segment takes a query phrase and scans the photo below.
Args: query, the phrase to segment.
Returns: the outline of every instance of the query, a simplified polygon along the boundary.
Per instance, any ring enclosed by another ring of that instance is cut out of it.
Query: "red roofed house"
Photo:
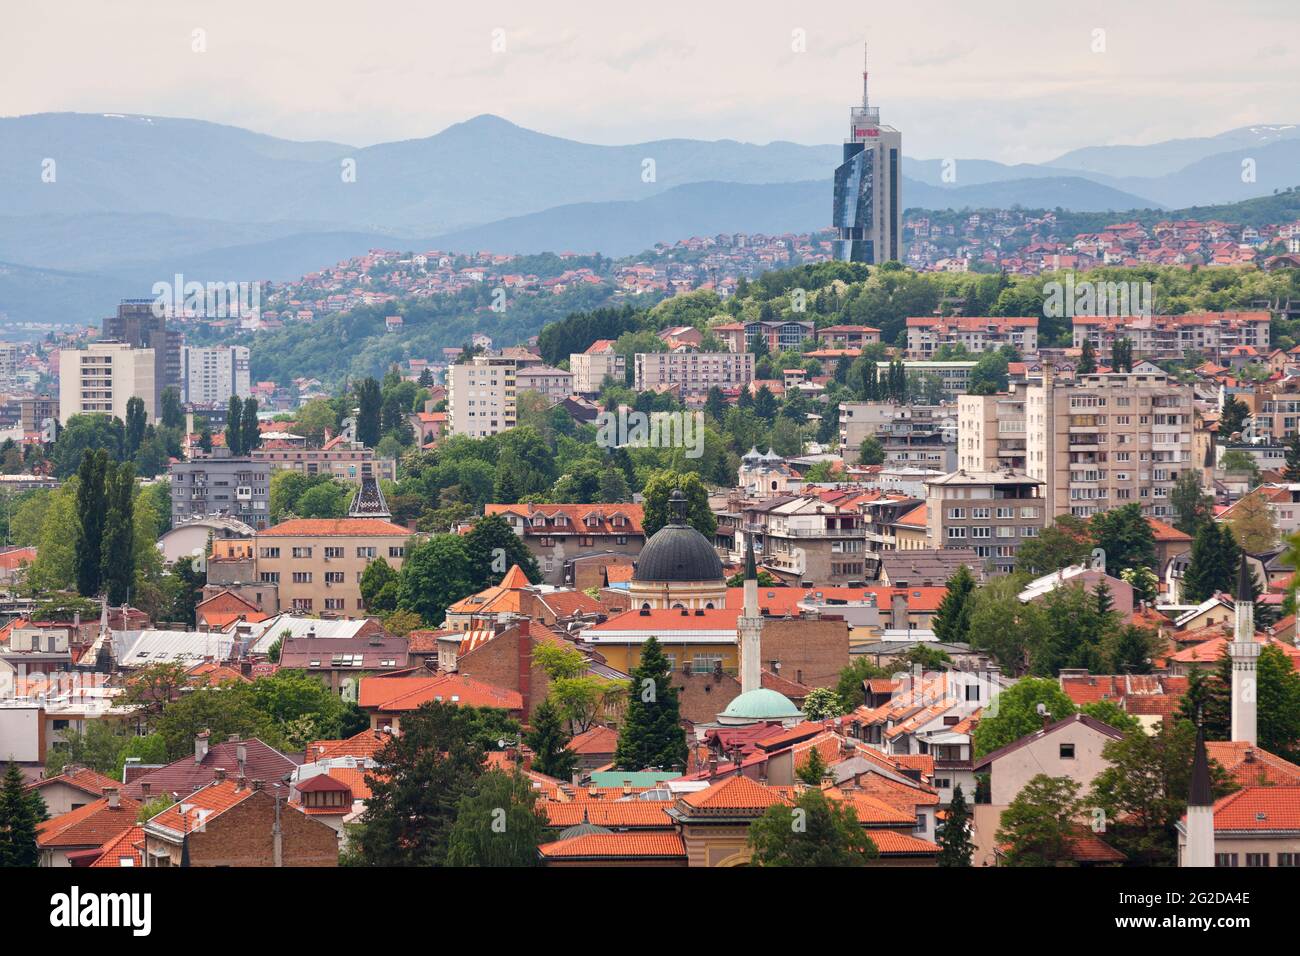
[[[1247,786],[1215,801],[1213,809],[1214,859],[1216,867],[1294,867],[1300,865],[1300,786]],[[1185,816],[1178,826],[1178,854],[1181,867],[1187,847],[1187,821]]]
[[[101,848],[134,825],[140,804],[136,800],[122,796],[117,789],[109,789],[105,795],[78,808],[50,818],[37,826],[37,843],[40,853],[40,865],[46,867],[89,866],[100,854]]]
[[[619,504],[486,504],[485,515],[501,514],[534,554],[542,571],[544,583],[564,584],[567,562],[584,554],[607,552],[634,557],[639,555],[645,542],[642,505],[629,503]]]
[[[390,728],[399,733],[402,715],[415,710],[424,704],[437,701],[450,704],[478,707],[492,707],[505,710],[515,717],[523,717],[524,702],[523,695],[516,691],[494,686],[460,674],[413,676],[409,671],[398,674],[363,677],[360,683],[359,706],[370,715],[372,729]]]
[[[48,815],[53,817],[81,808],[105,795],[111,790],[119,790],[122,786],[121,782],[79,765],[71,764],[65,766],[60,774],[43,778],[27,786],[25,790],[38,792],[44,801]]]
[[[217,770],[225,770],[230,776],[279,782],[298,765],[293,760],[254,737],[243,741],[236,736],[215,744],[210,743],[210,734],[206,731],[196,735],[193,754],[134,778],[124,786],[124,793],[134,799],[145,801],[160,795],[170,795],[175,798],[183,797],[212,782]]]

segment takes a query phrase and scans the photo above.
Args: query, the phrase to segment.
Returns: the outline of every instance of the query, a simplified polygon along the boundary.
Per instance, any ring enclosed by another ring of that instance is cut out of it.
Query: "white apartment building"
[[[477,354],[468,362],[452,365],[447,372],[449,425],[451,434],[478,438],[493,435],[514,427],[516,420],[517,363],[515,359],[497,355]]]
[[[625,381],[626,357],[614,350],[614,340],[602,339],[595,342],[582,353],[574,353],[570,355],[570,369],[573,374],[573,389],[577,394],[592,395],[598,394],[605,379],[609,376],[617,385],[623,385]]]
[[[186,347],[181,352],[183,401],[199,405],[225,405],[233,395],[242,398],[251,397],[250,350],[243,346],[207,347]]]
[[[1025,403],[1025,388],[1013,386],[1009,393],[989,395],[963,395],[958,397],[958,443],[957,456],[958,468],[971,472],[990,472],[1008,468],[1024,472],[1027,462]]]
[[[518,392],[535,391],[551,402],[559,402],[573,394],[573,373],[541,364],[518,367],[516,374],[516,387]]]
[[[746,385],[754,379],[754,357],[752,352],[699,352],[682,350],[673,352],[639,353],[634,354],[635,388],[639,391],[651,390],[668,385],[679,385],[682,398],[705,396],[712,387],[733,387]]]
[[[963,346],[967,352],[976,354],[1010,345],[1024,355],[1037,353],[1037,347],[1038,317],[928,316],[906,318],[909,356],[922,360],[932,356],[943,346]]]
[[[143,399],[148,420],[154,421],[157,416],[155,397],[155,357],[153,349],[134,349],[129,345],[117,342],[94,343],[82,350],[64,349],[59,352],[60,388],[59,421],[62,426],[74,415],[99,413],[117,417],[125,421],[127,404],[133,396]]]

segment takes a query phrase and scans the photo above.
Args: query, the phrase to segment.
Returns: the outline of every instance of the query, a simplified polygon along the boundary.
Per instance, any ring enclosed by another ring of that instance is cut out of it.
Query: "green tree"
[[[828,767],[826,762],[817,748],[813,746],[808,752],[807,758],[796,767],[796,774],[802,782],[811,787],[819,787],[827,773]]]
[[[1180,473],[1169,495],[1169,501],[1177,516],[1173,526],[1194,538],[1202,526],[1213,519],[1213,498],[1203,490],[1198,470],[1194,469],[1186,469]]]
[[[1038,774],[1027,783],[1003,812],[996,839],[1000,845],[1005,845],[1004,866],[1035,867],[1072,865],[1073,841],[1080,825],[1077,820],[1083,808],[1078,796],[1080,784],[1068,778]]]
[[[79,542],[81,529],[78,518],[79,481],[75,476],[61,487],[52,491],[49,497],[49,505],[44,514],[36,558],[28,572],[27,583],[38,592],[60,590],[75,586],[80,562]]]
[[[461,798],[449,835],[446,866],[508,867],[529,867],[539,865],[538,848],[545,838],[547,819],[537,804],[537,797],[530,780],[517,770],[512,773],[492,769],[479,777],[473,793]]]
[[[962,564],[947,582],[947,590],[932,620],[932,628],[938,640],[947,643],[965,643],[967,639],[976,583],[968,567]]]
[[[1199,603],[1218,593],[1233,593],[1240,559],[1240,551],[1230,530],[1218,522],[1210,521],[1201,526],[1193,542],[1188,565],[1184,573],[1182,583],[1182,598],[1189,603]]]
[[[474,592],[471,562],[463,538],[453,534],[434,535],[408,548],[401,572],[398,602],[400,608],[416,612],[429,627],[439,627],[444,622],[446,609],[449,605]]]
[[[675,490],[681,490],[687,501],[686,520],[689,525],[711,540],[716,532],[716,519],[708,502],[708,491],[697,474],[665,470],[655,472],[644,485],[643,526],[647,539],[667,523],[671,516],[670,497]]]
[[[845,711],[843,702],[837,693],[829,688],[819,687],[810,690],[804,700],[804,713],[807,720],[818,721],[842,715]]]
[[[1300,758],[1300,679],[1285,652],[1277,645],[1269,644],[1262,649],[1257,661],[1257,700],[1259,745],[1264,749],[1292,761]]]
[[[847,712],[865,704],[864,682],[871,679],[887,678],[891,676],[890,671],[875,664],[867,656],[859,656],[846,667],[841,670],[836,688],[837,695],[844,704]]]
[[[372,448],[377,445],[381,435],[382,394],[378,381],[372,377],[368,377],[357,383],[356,392],[358,407],[355,433],[357,440]]]
[[[512,566],[518,565],[532,583],[541,583],[542,575],[535,557],[519,535],[515,533],[502,515],[496,514],[480,518],[463,538],[464,546],[470,563],[471,593],[499,583]]]
[[[107,507],[102,533],[100,578],[105,588],[107,601],[113,606],[125,605],[135,577],[134,468],[129,462],[110,467],[105,479],[105,500]]]
[[[1096,373],[1097,369],[1096,354],[1094,347],[1089,339],[1085,339],[1081,351],[1081,356],[1078,364],[1076,368],[1076,373],[1081,375],[1092,374]]]
[[[240,455],[247,455],[260,446],[262,442],[260,430],[258,423],[258,400],[250,397],[244,401],[241,414],[240,427]]]
[[[1300,430],[1296,430],[1286,439],[1285,456],[1286,463],[1283,472],[1283,479],[1287,482],[1300,482]]]
[[[657,639],[651,636],[642,646],[639,661],[633,672],[627,708],[621,728],[614,758],[615,765],[619,770],[680,769],[686,766],[688,750],[681,721],[678,691],[672,684],[669,664]]]
[[[242,421],[243,407],[242,399],[237,395],[231,395],[228,406],[225,433],[226,446],[231,456],[240,457],[244,454]]]
[[[875,435],[867,435],[861,442],[857,464],[866,466],[883,465],[885,458],[885,453],[883,445]]]
[[[1016,575],[996,577],[975,592],[969,618],[968,635],[971,647],[989,652],[1002,667],[1015,674],[1023,673],[1030,664],[1032,650],[1043,646],[1048,639],[1046,611],[1040,602],[1020,602],[1019,595],[1024,584],[1023,577]]]
[[[372,791],[363,820],[350,835],[350,857],[363,866],[441,866],[447,861],[452,830],[463,798],[472,795],[483,772],[485,751],[473,709],[434,701],[402,717],[402,734],[390,737],[376,755],[377,768],[365,778]]]
[[[1123,569],[1137,567],[1153,567],[1156,563],[1154,535],[1150,524],[1143,514],[1141,505],[1135,502],[1109,511],[1096,513],[1092,518],[1090,525],[1097,547],[1104,551],[1107,571],[1114,577]]]
[[[861,826],[852,807],[841,802],[830,800],[818,789],[809,789],[799,796],[792,806],[783,802],[769,807],[765,814],[750,825],[748,839],[754,864],[765,866],[826,867],[862,867],[878,855],[878,851]]]
[[[1094,545],[1086,522],[1072,515],[1060,515],[1036,537],[1029,539],[1021,544],[1016,553],[1016,570],[1036,575],[1044,575],[1071,566],[1086,563]]]
[[[0,867],[36,867],[39,861],[39,850],[37,842],[37,825],[47,819],[46,807],[38,791],[26,792],[22,774],[15,762],[9,760],[0,788]]]
[[[167,386],[162,391],[160,401],[160,421],[163,427],[171,429],[178,429],[183,427],[185,423],[185,416],[179,390],[176,386]]]
[[[1075,714],[1075,705],[1054,678],[1024,678],[998,694],[975,728],[974,737],[975,755],[980,758],[1043,728],[1045,721],[1056,722]],[[1046,709],[1046,717],[1038,712],[1039,703]]]
[[[970,822],[971,814],[960,784],[956,784],[944,819],[937,828],[937,842],[940,848],[937,862],[940,867],[970,867],[974,847],[970,831]]]
[[[144,440],[147,418],[143,399],[136,395],[128,399],[126,410],[125,433],[125,456],[129,459],[135,457]]]
[[[107,453],[102,450],[96,452],[86,451],[78,475],[77,514],[80,532],[77,538],[76,555],[76,578],[78,591],[82,596],[91,597],[99,594],[102,581],[102,545],[107,506],[105,482],[109,461]]]
[[[400,575],[384,558],[377,558],[369,562],[362,574],[360,585],[361,596],[367,611],[373,614],[384,614],[396,609],[399,597]]]
[[[568,748],[571,737],[565,729],[562,714],[549,697],[537,707],[531,718],[532,730],[525,736],[525,742],[534,753],[533,770],[564,781],[570,780],[577,768],[577,754]]]

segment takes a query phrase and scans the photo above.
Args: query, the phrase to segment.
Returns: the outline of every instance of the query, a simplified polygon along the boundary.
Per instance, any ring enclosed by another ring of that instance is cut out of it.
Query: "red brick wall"
[[[275,810],[273,797],[266,791],[253,796],[209,822],[203,832],[193,832],[189,840],[191,866],[269,867],[274,865],[273,832]],[[282,861],[285,867],[329,867],[338,865],[338,840],[336,831],[326,824],[310,817],[281,801]]]

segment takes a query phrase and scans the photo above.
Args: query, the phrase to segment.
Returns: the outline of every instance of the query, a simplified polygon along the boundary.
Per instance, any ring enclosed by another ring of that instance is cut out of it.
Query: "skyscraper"
[[[843,145],[842,164],[835,170],[833,222],[837,235],[833,249],[835,259],[873,264],[902,259],[901,132],[879,123],[879,109],[869,104],[868,75],[865,43],[862,106],[851,108],[850,132]]]

